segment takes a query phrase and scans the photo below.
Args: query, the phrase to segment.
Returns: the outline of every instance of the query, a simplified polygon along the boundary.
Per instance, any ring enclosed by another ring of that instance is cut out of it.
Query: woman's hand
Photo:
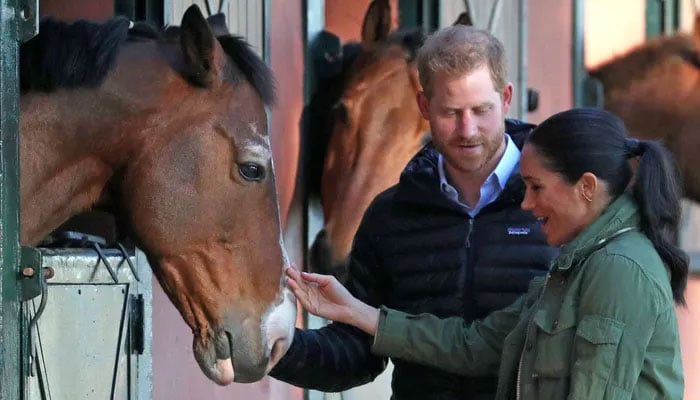
[[[360,301],[350,294],[345,287],[332,276],[300,272],[291,267],[286,270],[288,285],[292,290],[303,307],[312,314],[331,320],[353,325],[372,335],[375,333],[379,317],[379,310]]]

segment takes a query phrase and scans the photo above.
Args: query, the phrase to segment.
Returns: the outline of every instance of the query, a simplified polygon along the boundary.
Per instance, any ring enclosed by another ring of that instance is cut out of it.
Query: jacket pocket
[[[618,347],[624,330],[624,323],[616,320],[595,315],[588,315],[581,320],[576,330],[575,353],[575,364],[577,385],[585,386],[587,392],[591,398],[604,398],[607,390],[608,397],[622,399],[629,398],[620,394],[626,392],[620,388],[619,393],[612,397],[611,392],[617,392],[615,383],[612,379]]]
[[[533,367],[534,371],[533,377],[540,378],[557,378],[570,376],[573,345],[576,331],[576,323],[575,312],[568,307],[564,307],[555,318],[546,315],[542,309],[536,313],[533,320],[537,328],[536,342],[535,347],[536,353]],[[527,351],[529,344],[525,343]]]
[[[577,363],[581,363],[583,367],[599,372],[604,376],[608,376],[613,366],[619,342],[624,329],[624,323],[608,318],[592,315],[583,317],[576,331],[577,340],[576,343],[576,349]]]

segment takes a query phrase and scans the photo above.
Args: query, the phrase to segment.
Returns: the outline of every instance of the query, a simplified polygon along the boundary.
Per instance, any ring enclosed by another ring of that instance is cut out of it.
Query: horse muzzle
[[[262,318],[244,317],[228,317],[218,328],[209,341],[205,341],[195,335],[193,346],[195,358],[203,372],[208,378],[220,385],[224,386],[233,382],[248,383],[255,382],[263,378],[276,364],[286,352],[293,339],[296,316],[296,300],[290,290],[285,287],[280,295],[280,299]]]

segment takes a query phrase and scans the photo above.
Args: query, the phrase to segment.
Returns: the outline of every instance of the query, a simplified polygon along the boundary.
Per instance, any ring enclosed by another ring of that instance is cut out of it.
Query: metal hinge
[[[130,300],[129,331],[131,354],[143,354],[145,346],[145,340],[144,299],[142,294],[130,295]]]
[[[38,34],[39,26],[39,5],[38,7],[39,0],[17,0],[17,38],[22,44]]]

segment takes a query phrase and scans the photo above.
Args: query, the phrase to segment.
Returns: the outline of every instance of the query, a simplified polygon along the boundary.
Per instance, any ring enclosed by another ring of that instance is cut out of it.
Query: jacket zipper
[[[473,218],[469,218],[468,230],[467,231],[466,240],[465,244],[467,248],[470,248],[471,246],[470,241],[470,237],[472,233],[473,229],[473,223],[474,219]]]
[[[523,348],[521,352],[521,356],[519,361],[517,377],[516,382],[516,400],[520,400],[521,380],[521,375],[523,363],[524,354],[526,349],[528,345],[529,333],[531,328],[532,320],[528,323],[525,340]],[[548,273],[546,276],[541,293],[533,307],[538,307],[539,303],[544,295],[547,285],[548,281],[551,277],[551,273]]]
[[[464,243],[464,250],[466,259],[464,267],[464,286],[462,290],[462,315],[465,320],[473,320],[476,306],[473,300],[474,292],[473,276],[474,274],[474,256],[471,247],[471,237],[474,227],[474,219],[469,216],[468,221],[466,236]]]

